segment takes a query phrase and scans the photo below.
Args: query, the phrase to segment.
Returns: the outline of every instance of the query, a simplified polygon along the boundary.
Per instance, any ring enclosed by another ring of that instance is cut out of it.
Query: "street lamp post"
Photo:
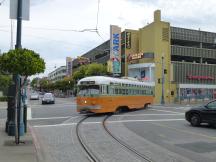
[[[164,72],[164,56],[163,54],[161,60],[162,58],[162,91],[161,100],[161,104],[165,104],[164,95],[164,83],[165,79]]]

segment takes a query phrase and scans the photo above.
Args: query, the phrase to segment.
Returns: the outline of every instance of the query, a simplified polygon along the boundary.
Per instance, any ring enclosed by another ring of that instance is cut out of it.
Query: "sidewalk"
[[[20,140],[24,142],[26,143],[21,143],[18,145],[17,145],[14,143],[15,139],[16,138],[8,136],[4,129],[5,129],[5,119],[0,119],[0,162],[37,162],[36,152],[35,148],[31,134],[29,130],[28,131],[25,135],[20,137]]]
[[[7,109],[7,102],[1,102],[0,100],[0,109]]]

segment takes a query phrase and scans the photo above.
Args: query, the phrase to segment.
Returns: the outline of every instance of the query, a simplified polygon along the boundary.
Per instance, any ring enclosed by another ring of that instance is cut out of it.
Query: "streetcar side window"
[[[101,89],[100,87],[101,91],[101,94],[107,94],[108,92],[108,86],[106,85],[101,85]]]
[[[115,88],[115,94],[118,94],[118,90],[119,89]]]

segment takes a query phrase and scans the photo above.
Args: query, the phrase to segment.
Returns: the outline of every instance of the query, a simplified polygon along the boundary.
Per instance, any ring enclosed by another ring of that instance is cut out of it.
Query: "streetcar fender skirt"
[[[90,110],[94,109],[98,110],[102,108],[101,107],[100,105],[84,105],[80,106],[82,105],[77,105],[78,110],[82,111],[83,110]]]

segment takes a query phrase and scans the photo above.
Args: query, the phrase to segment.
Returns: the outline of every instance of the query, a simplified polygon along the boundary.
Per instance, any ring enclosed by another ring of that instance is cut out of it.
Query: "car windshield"
[[[99,85],[83,85],[79,86],[79,88],[78,95],[82,96],[91,95],[98,95],[99,93]]]
[[[53,97],[52,94],[46,94],[45,93],[44,98],[52,98]]]

